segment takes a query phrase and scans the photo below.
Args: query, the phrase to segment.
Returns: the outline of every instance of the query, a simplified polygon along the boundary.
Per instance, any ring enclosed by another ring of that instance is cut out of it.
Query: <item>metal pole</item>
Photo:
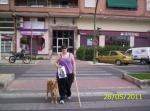
[[[94,33],[93,37],[94,35],[93,40],[96,38],[96,14],[97,10],[98,0],[96,0],[96,3],[94,16]],[[95,64],[96,59],[95,58],[95,54],[96,56],[95,52],[96,54],[95,44],[93,43],[94,50],[93,59],[93,64]]]
[[[0,35],[0,61],[1,59],[1,33]]]
[[[14,31],[13,44],[13,51],[16,52],[17,52],[17,48],[16,44],[17,40],[17,17],[15,16],[13,17],[14,21]]]
[[[31,62],[32,60],[32,35],[33,37],[32,30],[32,21],[30,19],[31,31],[31,45],[30,43],[31,47]]]

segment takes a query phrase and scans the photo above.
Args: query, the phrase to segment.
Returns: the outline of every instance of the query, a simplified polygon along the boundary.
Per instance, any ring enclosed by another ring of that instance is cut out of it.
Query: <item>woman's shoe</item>
[[[60,104],[64,104],[64,100],[60,100]]]

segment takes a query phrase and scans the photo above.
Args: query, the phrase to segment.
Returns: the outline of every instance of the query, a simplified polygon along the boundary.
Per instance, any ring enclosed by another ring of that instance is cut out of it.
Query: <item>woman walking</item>
[[[63,104],[64,104],[64,101],[66,96],[69,101],[71,98],[71,87],[74,80],[74,74],[76,74],[76,64],[75,59],[72,53],[69,53],[67,50],[67,46],[65,45],[62,46],[62,51],[60,55],[59,55],[57,60],[56,62],[56,66],[59,70],[60,68],[63,69],[63,67],[65,71],[64,72],[66,73],[66,77],[65,74],[62,78],[57,72],[58,89],[59,87],[60,103]]]

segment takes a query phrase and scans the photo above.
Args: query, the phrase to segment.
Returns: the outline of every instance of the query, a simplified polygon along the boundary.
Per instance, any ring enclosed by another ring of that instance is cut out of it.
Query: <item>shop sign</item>
[[[139,33],[133,32],[121,32],[120,35],[125,36],[139,36]]]

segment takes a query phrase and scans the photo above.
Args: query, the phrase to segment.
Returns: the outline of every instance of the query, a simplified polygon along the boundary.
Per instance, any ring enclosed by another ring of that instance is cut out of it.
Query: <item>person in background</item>
[[[65,67],[65,69],[67,77],[63,78],[59,78],[57,73],[57,79],[59,92],[60,98],[60,104],[64,104],[65,101],[64,101],[67,96],[68,101],[69,100],[71,99],[71,87],[74,80],[74,77],[76,73],[76,64],[75,59],[73,54],[68,52],[67,50],[67,46],[64,44],[63,46],[62,44],[61,50],[62,48],[62,52],[58,55],[58,58],[56,62],[56,67],[58,68]]]

